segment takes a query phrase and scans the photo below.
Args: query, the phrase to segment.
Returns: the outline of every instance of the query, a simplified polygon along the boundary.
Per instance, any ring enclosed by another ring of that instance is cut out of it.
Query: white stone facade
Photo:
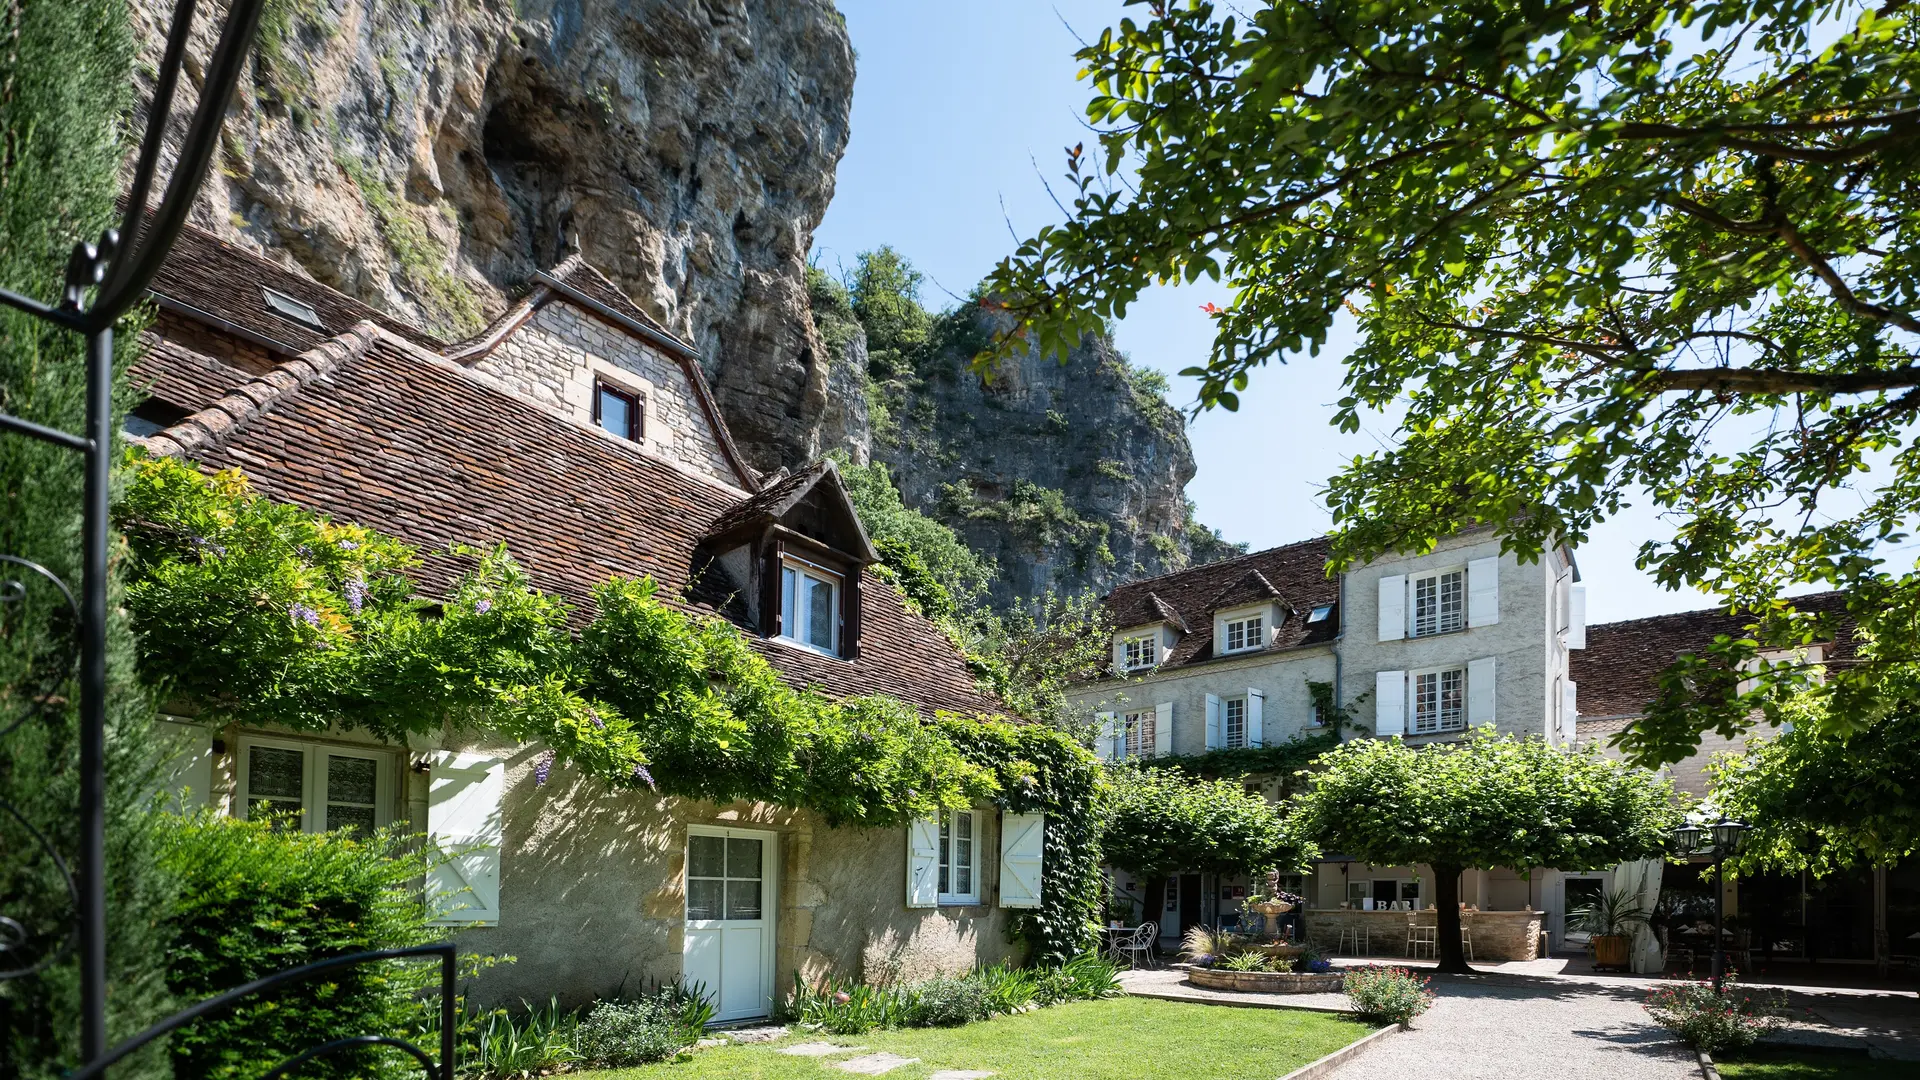
[[[639,397],[642,404],[641,451],[732,489],[741,486],[685,370],[675,360],[623,330],[558,298],[541,307],[526,323],[507,334],[497,347],[471,365],[472,370],[491,376],[510,391],[585,426],[593,427],[593,397],[597,380]]]

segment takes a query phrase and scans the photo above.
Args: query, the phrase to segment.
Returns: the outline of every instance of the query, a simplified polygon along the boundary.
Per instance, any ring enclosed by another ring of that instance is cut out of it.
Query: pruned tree
[[[1428,865],[1434,874],[1439,971],[1469,973],[1460,939],[1459,876],[1464,870],[1506,867],[1528,873],[1532,868],[1590,869],[1661,855],[1681,814],[1669,782],[1593,751],[1569,752],[1535,737],[1498,736],[1483,728],[1458,741],[1413,748],[1398,740],[1357,739],[1321,756],[1306,792],[1291,806],[1286,829],[1303,840],[1376,865]]]
[[[1110,773],[1112,792],[1102,831],[1101,850],[1109,864],[1149,878],[1176,872],[1241,873],[1297,864],[1300,853],[1285,846],[1280,817],[1274,805],[1235,782],[1192,779],[1174,772],[1120,767]]]
[[[1800,689],[1828,699],[1820,722],[1843,732],[1884,710],[1877,664],[1907,662],[1920,647],[1920,579],[1879,559],[1920,508],[1920,450],[1907,444],[1920,410],[1920,185],[1920,9],[1789,0],[1630,1],[1606,4],[1482,0],[1434,7],[1289,0],[1231,5],[1134,1],[1149,17],[1124,21],[1081,50],[1098,150],[1071,149],[1069,221],[1037,231],[991,276],[988,295],[1011,316],[998,348],[1060,351],[1161,281],[1225,280],[1213,351],[1198,375],[1201,406],[1233,409],[1256,367],[1318,350],[1344,311],[1360,330],[1335,423],[1354,431],[1364,411],[1406,407],[1397,446],[1356,459],[1329,488],[1342,564],[1398,548],[1419,550],[1462,528],[1490,522],[1521,557],[1584,539],[1639,489],[1678,524],[1675,537],[1645,543],[1640,558],[1663,586],[1706,588],[1754,615],[1750,630],[1698,650],[1623,744],[1647,765],[1685,757],[1708,729],[1732,736]],[[1889,644],[1873,661],[1830,666],[1821,685],[1798,665],[1774,665],[1742,693],[1728,693],[1761,650],[1830,636],[1833,622],[1777,598],[1801,582],[1846,589],[1859,627]]]

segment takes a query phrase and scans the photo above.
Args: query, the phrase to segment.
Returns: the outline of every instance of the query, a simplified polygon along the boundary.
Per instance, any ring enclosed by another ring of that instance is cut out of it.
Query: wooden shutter
[[[436,911],[435,923],[498,925],[500,916],[501,848],[505,761],[493,754],[440,751],[433,756],[429,793],[427,829],[429,839],[439,850],[438,862],[428,874],[428,896]]]
[[[851,568],[844,581],[842,592],[842,623],[840,641],[840,655],[847,660],[858,659],[861,627],[861,580],[864,569],[856,564]]]
[[[1264,746],[1263,718],[1264,704],[1264,692],[1256,688],[1249,688],[1246,693],[1245,742],[1248,747]]]
[[[167,760],[158,794],[164,794],[169,808],[177,813],[190,813],[204,808],[208,805],[212,787],[213,771],[212,730],[206,727],[191,723],[160,720],[155,722],[160,736],[158,743]]]
[[[1405,702],[1406,690],[1406,672],[1402,670],[1376,672],[1376,713],[1375,734],[1383,738],[1404,734],[1406,730]]]
[[[938,892],[939,824],[934,818],[924,818],[910,821],[907,832],[907,890],[906,905],[910,908],[929,908],[937,906]]]
[[[1039,908],[1042,900],[1044,845],[1044,814],[1004,814],[1001,823],[999,903],[1006,908]]]
[[[761,617],[763,633],[768,637],[778,637],[783,633],[782,590],[782,576],[784,568],[784,542],[777,538],[769,538],[766,544],[763,578]]]
[[[1569,590],[1569,614],[1566,647],[1571,650],[1586,649],[1586,586],[1575,584]]]
[[[1387,575],[1379,580],[1378,640],[1398,640],[1405,637],[1406,621],[1407,579],[1405,575]]]
[[[1564,732],[1570,740],[1577,730],[1577,684],[1569,679],[1562,682],[1561,695],[1561,715]]]
[[[1468,613],[1467,626],[1478,627],[1496,624],[1499,620],[1498,585],[1499,559],[1491,557],[1469,561],[1467,568]]]
[[[1222,745],[1222,707],[1221,700],[1217,695],[1209,694],[1205,696],[1206,722],[1206,736],[1205,749],[1210,750],[1218,748]]]
[[[1468,723],[1473,726],[1495,723],[1496,662],[1494,656],[1471,660],[1468,665],[1467,678],[1467,701]]]
[[[1163,702],[1155,706],[1155,736],[1153,752],[1155,756],[1164,756],[1172,753],[1172,743],[1174,707],[1172,702]]]
[[[1110,761],[1118,756],[1117,750],[1119,734],[1117,714],[1112,712],[1100,712],[1095,715],[1098,726],[1094,749],[1098,759]]]

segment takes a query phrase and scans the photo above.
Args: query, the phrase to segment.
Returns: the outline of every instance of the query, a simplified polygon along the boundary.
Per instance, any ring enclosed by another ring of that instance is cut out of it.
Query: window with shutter
[[[1158,740],[1157,732],[1158,720],[1157,710],[1149,710],[1124,714],[1125,734],[1124,757],[1152,757],[1156,752]]]
[[[1243,697],[1231,697],[1222,699],[1222,713],[1223,745],[1228,748],[1241,748],[1247,746],[1247,699]]]
[[[925,818],[910,821],[907,832],[908,857],[907,864],[907,906],[911,908],[928,908],[936,906],[938,899],[938,865],[940,858],[940,823],[933,819]]]
[[[950,810],[940,815],[937,842],[937,903],[945,905],[970,905],[979,903],[978,882],[978,815],[970,810]]]
[[[1448,570],[1416,576],[1411,579],[1412,609],[1410,636],[1419,637],[1457,631],[1466,627],[1466,573],[1462,568]]]
[[[1378,737],[1385,738],[1405,734],[1405,718],[1406,672],[1401,670],[1376,672],[1375,701],[1376,716],[1375,733]]]
[[[394,754],[385,751],[298,741],[247,737],[240,740],[238,750],[239,795],[235,807],[242,818],[280,814],[281,826],[307,832],[348,830],[365,836],[392,819]]]
[[[1413,734],[1426,734],[1462,730],[1466,725],[1466,692],[1467,672],[1463,666],[1416,672],[1411,675],[1413,706]]]

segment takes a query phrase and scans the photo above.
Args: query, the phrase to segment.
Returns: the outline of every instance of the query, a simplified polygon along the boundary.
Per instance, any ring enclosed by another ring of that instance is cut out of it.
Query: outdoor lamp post
[[[1713,861],[1715,912],[1711,966],[1711,982],[1717,994],[1723,989],[1725,968],[1724,925],[1724,893],[1723,862],[1726,857],[1738,853],[1749,825],[1724,817],[1703,829],[1691,822],[1676,830],[1674,836],[1676,846],[1682,855],[1710,853]]]

